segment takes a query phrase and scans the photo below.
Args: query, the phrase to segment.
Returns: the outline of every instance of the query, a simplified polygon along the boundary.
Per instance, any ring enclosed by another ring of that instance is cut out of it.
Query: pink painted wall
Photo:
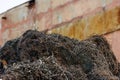
[[[120,30],[113,32],[105,35],[106,38],[110,44],[114,53],[116,57],[119,61],[120,63]]]
[[[115,7],[120,5],[120,0],[36,0],[34,7],[28,8],[29,2],[25,3],[10,10],[0,15],[0,23],[2,26],[2,28],[0,30],[0,45],[3,45],[6,41],[17,37],[18,36],[19,36],[24,32],[29,29],[36,29],[40,31],[42,30],[55,28],[64,25],[69,24],[71,23],[87,16],[93,16],[99,13],[103,13]],[[6,17],[6,19],[2,19],[2,17]],[[103,11],[103,6],[106,9],[104,10]]]

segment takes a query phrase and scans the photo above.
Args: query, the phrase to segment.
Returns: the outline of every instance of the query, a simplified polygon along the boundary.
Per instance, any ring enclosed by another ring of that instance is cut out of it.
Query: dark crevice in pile
[[[5,43],[5,44],[0,50],[0,66],[1,78],[4,80],[54,80],[119,80],[119,67],[118,62],[115,57],[109,45],[106,40],[106,39],[101,36],[96,35],[82,41],[80,41],[56,34],[45,34],[47,33],[31,30],[27,30],[22,36],[17,39],[12,40]]]

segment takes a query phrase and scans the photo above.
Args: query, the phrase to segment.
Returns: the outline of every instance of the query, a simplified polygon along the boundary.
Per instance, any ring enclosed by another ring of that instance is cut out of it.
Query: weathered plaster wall
[[[49,31],[49,33],[59,33],[63,35],[71,37],[71,38],[84,39],[92,35],[99,34],[103,34],[114,31],[120,29],[120,24],[119,19],[120,15],[119,13],[120,9],[119,7],[115,7],[117,8],[114,8],[110,10],[107,11],[103,11],[99,12],[94,15],[95,14],[85,16],[85,17],[80,19],[76,21],[74,21],[69,24],[64,25],[61,27],[56,28]]]

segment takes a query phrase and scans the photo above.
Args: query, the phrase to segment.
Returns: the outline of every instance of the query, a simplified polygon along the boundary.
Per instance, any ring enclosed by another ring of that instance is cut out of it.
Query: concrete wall
[[[0,44],[2,45],[8,40],[15,38],[19,36],[24,32],[29,29],[36,29],[40,31],[48,29],[48,33],[58,33],[63,35],[68,36],[72,38],[76,38],[80,40],[83,39],[87,38],[89,36],[96,34],[103,34],[114,31],[120,29],[120,0],[36,0],[35,5],[29,5],[29,2],[25,3],[6,12],[0,15]],[[119,50],[116,49],[120,47],[119,45],[117,45],[117,48],[112,45],[116,45],[113,43],[111,43],[112,47],[113,51],[114,49],[115,54],[119,54]],[[116,33],[116,35],[110,35],[114,33],[112,33],[105,35],[109,42],[112,39],[109,39],[109,35],[118,37],[118,34],[120,33]],[[114,42],[117,39],[119,44],[119,40],[118,38],[113,38]]]

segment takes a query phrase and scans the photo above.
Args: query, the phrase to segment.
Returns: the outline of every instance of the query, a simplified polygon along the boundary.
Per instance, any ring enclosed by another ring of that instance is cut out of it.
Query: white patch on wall
[[[102,0],[102,6],[105,7],[106,5],[106,0]]]
[[[0,30],[2,28],[2,24],[0,19]]]
[[[58,22],[61,23],[62,21],[62,16],[60,15],[58,15]]]

